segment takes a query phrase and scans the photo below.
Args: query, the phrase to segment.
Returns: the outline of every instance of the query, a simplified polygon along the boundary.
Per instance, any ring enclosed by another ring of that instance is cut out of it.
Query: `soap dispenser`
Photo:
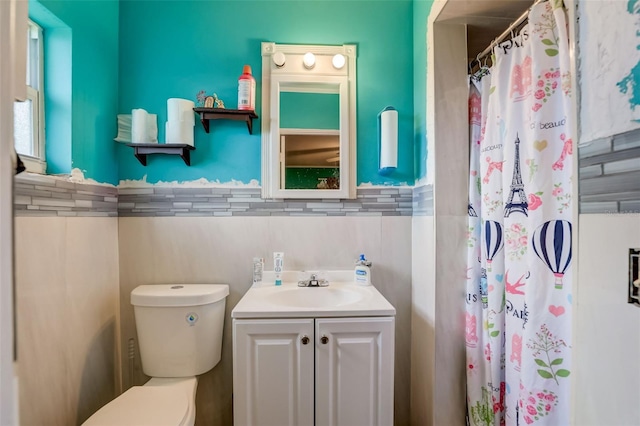
[[[359,258],[356,262],[356,265],[354,273],[354,280],[357,284],[364,285],[371,285],[370,270],[372,263],[366,259],[364,254],[361,254]]]

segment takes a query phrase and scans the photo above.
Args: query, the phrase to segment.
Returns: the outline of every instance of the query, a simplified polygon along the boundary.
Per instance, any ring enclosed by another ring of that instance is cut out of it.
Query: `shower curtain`
[[[488,74],[470,78],[469,106],[470,132],[469,218],[466,311],[467,381],[467,412],[470,425],[569,424],[570,408],[572,278],[570,266],[572,255],[572,158],[571,90],[566,15],[561,0],[554,0],[536,4],[531,8],[526,26],[511,40],[501,43],[494,49],[495,61]]]

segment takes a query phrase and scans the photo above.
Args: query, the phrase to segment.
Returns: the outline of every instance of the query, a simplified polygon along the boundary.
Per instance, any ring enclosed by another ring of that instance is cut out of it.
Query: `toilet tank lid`
[[[131,293],[131,304],[135,306],[162,307],[171,307],[194,306],[214,303],[223,299],[229,294],[229,286],[226,284],[160,284],[156,285],[142,285],[135,288]]]

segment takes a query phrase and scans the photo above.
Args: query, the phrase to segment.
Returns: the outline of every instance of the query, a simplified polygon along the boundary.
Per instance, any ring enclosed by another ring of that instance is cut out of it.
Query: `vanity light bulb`
[[[303,56],[303,61],[305,68],[310,69],[312,69],[315,65],[315,56],[312,52],[308,52]]]
[[[337,69],[342,69],[344,66],[346,61],[344,55],[340,54],[337,54],[333,56],[332,61],[333,66]]]
[[[285,54],[281,52],[277,52],[273,55],[272,59],[275,65],[279,68],[283,67],[285,63],[286,59]]]

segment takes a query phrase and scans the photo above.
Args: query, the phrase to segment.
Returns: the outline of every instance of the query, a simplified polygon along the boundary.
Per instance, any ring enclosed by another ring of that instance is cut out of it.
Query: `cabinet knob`
[[[301,341],[303,345],[307,345],[309,342],[309,337],[305,335],[301,339]]]
[[[323,344],[327,344],[329,340],[329,338],[325,335],[323,335],[320,340],[321,340],[322,345]]]

